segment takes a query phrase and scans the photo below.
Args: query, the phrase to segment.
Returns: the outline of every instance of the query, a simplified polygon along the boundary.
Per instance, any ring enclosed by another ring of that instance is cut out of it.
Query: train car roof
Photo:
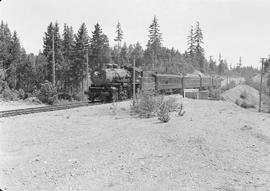
[[[169,77],[182,77],[182,74],[167,74],[166,74],[157,73],[153,75],[160,76],[167,77],[165,76]]]

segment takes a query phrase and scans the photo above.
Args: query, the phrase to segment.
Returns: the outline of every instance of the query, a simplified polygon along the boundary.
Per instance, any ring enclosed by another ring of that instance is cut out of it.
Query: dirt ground
[[[240,108],[234,104],[221,101],[210,101],[183,99],[185,113],[184,117],[178,117],[176,113],[171,113],[172,119],[167,123],[160,123],[156,118],[140,119],[130,115],[128,109],[130,103],[122,102],[114,106],[110,104],[59,111],[4,118],[0,118],[0,185],[2,190],[52,190],[56,191],[81,190],[110,190],[114,191],[123,190],[140,190],[155,191],[159,190],[204,191],[248,191],[252,190],[263,191],[270,190],[270,114],[258,113]]]

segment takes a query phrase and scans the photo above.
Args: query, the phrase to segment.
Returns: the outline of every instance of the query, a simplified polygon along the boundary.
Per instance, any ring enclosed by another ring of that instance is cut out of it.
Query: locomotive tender
[[[157,73],[150,71],[142,71],[135,67],[135,86],[136,92],[140,90],[143,91],[154,91],[160,93],[179,93],[183,94],[184,89],[192,89],[207,90],[211,88],[219,88],[221,85],[221,78],[214,76],[209,76],[201,74],[189,74],[184,76],[175,74],[163,74]],[[87,92],[84,92],[87,94],[90,101],[94,101],[96,99],[103,101],[111,101],[124,100],[132,97],[133,75],[133,67],[127,67],[121,68],[115,64],[108,64],[102,69],[96,69],[91,72],[91,78],[92,84]]]

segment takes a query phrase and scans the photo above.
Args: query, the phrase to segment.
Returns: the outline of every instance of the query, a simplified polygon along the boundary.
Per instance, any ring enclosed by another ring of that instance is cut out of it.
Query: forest
[[[230,66],[220,53],[219,60],[207,59],[205,55],[203,36],[203,31],[198,21],[194,26],[191,26],[189,34],[187,36],[187,49],[182,53],[176,49],[163,46],[163,40],[157,18],[155,15],[149,27],[148,41],[146,46],[136,42],[133,44],[127,44],[124,40],[124,34],[120,22],[116,23],[114,44],[110,46],[108,36],[103,33],[101,25],[96,23],[91,33],[89,32],[85,23],[83,22],[76,33],[73,28],[66,23],[61,30],[58,22],[51,22],[44,33],[43,38],[43,50],[36,55],[32,53],[27,53],[20,42],[20,38],[16,31],[11,31],[7,23],[1,20],[0,29],[0,53],[1,75],[1,93],[5,89],[13,90],[22,97],[40,92],[44,83],[51,83],[53,91],[57,93],[67,93],[75,96],[80,91],[81,83],[86,76],[88,72],[107,63],[115,63],[121,66],[133,64],[134,58],[136,66],[146,70],[151,70],[163,73],[172,73],[181,74],[192,73],[195,69],[205,74],[232,75],[241,76],[248,78],[258,73],[258,70],[252,67],[242,67],[241,57],[235,67]]]

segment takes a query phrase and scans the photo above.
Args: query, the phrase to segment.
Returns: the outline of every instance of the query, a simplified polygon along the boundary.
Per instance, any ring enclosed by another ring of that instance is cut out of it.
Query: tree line
[[[168,48],[162,45],[163,39],[157,17],[155,15],[149,27],[148,41],[145,50],[139,42],[129,45],[123,41],[124,34],[119,21],[116,26],[116,36],[114,40],[115,46],[110,46],[108,37],[103,32],[102,28],[99,23],[95,24],[92,32],[89,34],[86,24],[82,23],[77,32],[74,32],[73,27],[65,24],[62,32],[57,21],[49,23],[43,37],[43,50],[36,55],[31,53],[27,54],[21,44],[16,31],[12,32],[9,28],[7,23],[1,22],[0,29],[0,63],[5,75],[2,79],[6,80],[10,88],[17,89],[22,89],[27,92],[31,92],[39,88],[41,84],[47,81],[53,82],[54,75],[55,73],[55,86],[59,92],[67,92],[75,93],[80,91],[83,81],[86,77],[88,72],[96,68],[102,68],[104,64],[112,62],[121,66],[133,64],[134,58],[136,66],[146,70],[152,70],[163,73],[190,73],[198,69],[201,73],[223,74],[230,70],[226,61],[220,57],[218,61],[214,61],[211,57],[208,61],[205,57],[203,45],[203,33],[199,22],[196,23],[195,27],[191,26],[190,33],[187,38],[188,49],[183,53],[173,48]]]

